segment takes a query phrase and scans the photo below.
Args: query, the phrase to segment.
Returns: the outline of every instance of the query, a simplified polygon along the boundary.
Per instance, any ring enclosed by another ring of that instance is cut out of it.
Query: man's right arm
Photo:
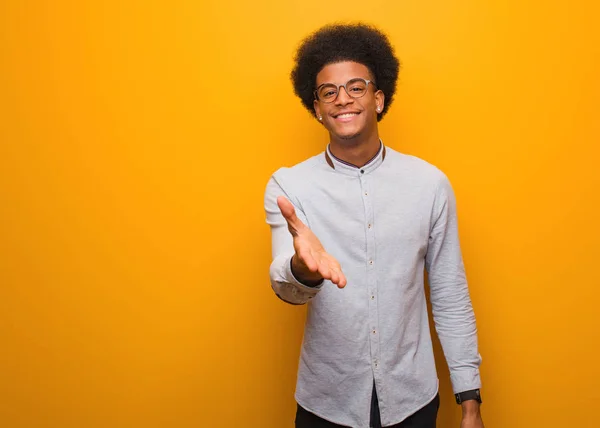
[[[318,293],[323,284],[323,278],[305,271],[295,256],[293,237],[289,230],[288,223],[284,217],[276,201],[279,196],[284,196],[289,199],[275,178],[271,177],[266,188],[264,202],[267,222],[271,228],[272,251],[273,259],[270,268],[270,279],[272,288],[278,297],[288,303],[298,305],[306,303]],[[306,224],[306,219],[303,212],[295,206],[295,212],[299,220]]]

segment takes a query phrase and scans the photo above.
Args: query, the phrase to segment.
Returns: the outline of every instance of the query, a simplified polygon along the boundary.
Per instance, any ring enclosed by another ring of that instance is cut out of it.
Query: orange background
[[[379,129],[386,145],[421,157],[441,167],[453,182],[458,199],[461,239],[480,335],[486,428],[596,427],[600,376],[598,360],[599,250],[600,37],[597,1],[398,1],[328,3],[313,1],[46,1],[2,0],[0,8],[0,424],[8,428],[293,427],[293,393],[305,308],[284,305],[269,287],[270,240],[261,202],[268,175],[281,166],[296,163],[323,149],[328,137],[294,97],[288,77],[294,49],[304,35],[330,21],[360,19],[376,24],[389,34],[403,63],[396,102]],[[443,399],[439,427],[459,427],[460,410],[453,402],[446,368],[438,357]]]

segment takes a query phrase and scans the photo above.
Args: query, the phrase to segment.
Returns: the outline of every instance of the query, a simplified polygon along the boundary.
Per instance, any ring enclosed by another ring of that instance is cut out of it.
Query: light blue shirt
[[[435,326],[448,363],[454,393],[480,388],[479,366],[481,361],[478,351],[476,326],[460,249],[454,193],[448,179],[439,169],[420,159],[382,146],[377,155],[365,166],[358,168],[335,158],[329,149],[291,168],[280,168],[268,181],[265,196],[266,219],[271,228],[273,260],[270,269],[271,285],[278,297],[292,304],[309,304],[301,352],[295,398],[301,406],[320,417],[335,423],[352,427],[369,427],[371,393],[375,381],[383,427],[399,423],[431,401],[439,390],[431,339],[424,286],[424,270],[428,275]],[[327,280],[318,287],[309,287],[298,282],[291,272],[290,263],[294,251],[292,237],[276,202],[279,195],[287,197],[295,207],[298,216],[319,238],[326,251],[338,260],[347,278],[347,286],[342,290]]]

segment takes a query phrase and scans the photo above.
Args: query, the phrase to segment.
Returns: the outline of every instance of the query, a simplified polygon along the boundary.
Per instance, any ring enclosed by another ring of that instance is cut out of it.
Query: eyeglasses
[[[353,98],[359,98],[365,95],[369,84],[375,86],[375,82],[360,78],[354,78],[342,85],[337,85],[330,83],[325,83],[319,86],[314,92],[314,98],[325,103],[331,103],[336,100],[342,87],[343,87],[348,95]]]

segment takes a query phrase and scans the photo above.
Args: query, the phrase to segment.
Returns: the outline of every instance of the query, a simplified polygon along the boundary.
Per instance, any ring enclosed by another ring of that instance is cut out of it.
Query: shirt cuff
[[[285,264],[284,275],[287,282],[296,286],[301,289],[301,290],[311,294],[315,294],[323,285],[324,281],[323,280],[318,284],[314,286],[304,284],[297,279],[294,275],[291,268],[293,256],[289,258],[289,262]]]
[[[450,376],[454,394],[462,392],[481,388],[481,381],[479,371],[478,369],[471,369],[467,370],[462,370],[453,372]]]

